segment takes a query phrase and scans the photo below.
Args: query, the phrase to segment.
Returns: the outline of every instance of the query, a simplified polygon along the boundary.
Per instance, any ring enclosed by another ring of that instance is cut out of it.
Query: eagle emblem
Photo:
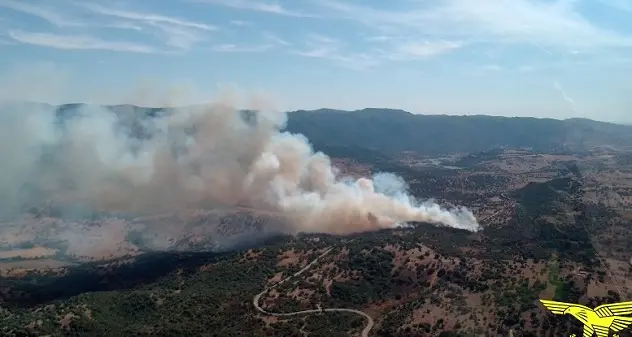
[[[595,334],[599,337],[607,337],[610,330],[617,333],[629,327],[632,323],[632,317],[626,317],[622,316],[632,314],[632,301],[601,305],[593,309],[586,306],[570,303],[559,302],[550,300],[539,300],[548,310],[557,315],[571,315],[583,323],[583,337],[591,337]]]

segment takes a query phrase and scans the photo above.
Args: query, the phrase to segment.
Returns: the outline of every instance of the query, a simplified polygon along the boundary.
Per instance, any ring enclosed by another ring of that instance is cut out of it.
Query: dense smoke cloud
[[[196,208],[232,207],[237,206],[276,212],[291,224],[287,232],[320,232],[341,234],[392,227],[407,221],[422,221],[471,230],[479,229],[475,217],[465,208],[447,210],[432,202],[419,203],[406,193],[406,184],[400,177],[386,173],[376,174],[372,180],[363,178],[355,180],[339,176],[326,154],[314,152],[305,136],[281,131],[288,115],[265,108],[252,112],[236,111],[228,101],[194,107],[147,112],[122,108],[114,110],[97,106],[85,105],[63,113],[50,106],[29,104],[4,105],[0,114],[0,171],[0,210],[4,216],[23,212],[25,208],[53,200],[87,211],[111,211],[149,214]]]

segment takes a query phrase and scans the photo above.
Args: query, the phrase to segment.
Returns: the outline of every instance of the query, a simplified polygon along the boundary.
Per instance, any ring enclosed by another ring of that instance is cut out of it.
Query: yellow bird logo
[[[632,314],[632,301],[601,305],[593,309],[587,307],[582,305],[546,300],[540,300],[541,303],[554,314],[559,315],[564,315],[569,314],[583,323],[583,337],[591,337],[595,334],[599,337],[607,337],[610,330],[617,333],[629,327],[632,323],[632,317],[625,317],[620,315],[628,315]]]

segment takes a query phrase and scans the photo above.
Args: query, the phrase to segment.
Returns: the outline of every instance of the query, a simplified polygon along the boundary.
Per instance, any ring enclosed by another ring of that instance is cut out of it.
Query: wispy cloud
[[[334,62],[340,65],[353,69],[365,70],[388,61],[408,61],[425,59],[449,52],[461,47],[463,43],[456,41],[418,41],[392,38],[388,39],[371,39],[378,45],[370,45],[361,51],[351,50],[344,41],[332,37],[315,34],[310,34],[305,40],[305,48],[301,50],[297,50],[293,51],[294,54],[306,57],[326,59]]]
[[[338,54],[341,48],[342,43],[338,40],[325,36],[316,34],[312,34],[307,37],[305,42],[306,48],[301,50],[297,50],[292,53],[302,56],[317,58],[330,58],[334,55]]]
[[[237,26],[243,26],[241,27],[248,26],[253,26],[254,24],[253,22],[241,20],[232,20],[231,19],[230,24]]]
[[[146,53],[155,53],[159,51],[154,48],[146,45],[135,43],[120,41],[109,41],[86,35],[66,35],[37,32],[29,32],[18,30],[13,30],[9,32],[9,36],[14,40],[21,43],[42,46],[59,49],[74,50],[107,50],[121,52]]]
[[[204,3],[223,6],[237,9],[261,12],[266,13],[279,15],[293,17],[315,17],[314,15],[308,14],[300,11],[288,9],[280,4],[279,2],[273,1],[245,0],[188,0],[191,2]]]
[[[404,36],[431,36],[476,42],[513,43],[535,43],[545,48],[583,48],[628,47],[632,46],[632,37],[599,28],[580,14],[574,6],[576,1],[563,0],[543,1],[519,0],[458,0],[430,1],[412,0],[408,1],[409,7],[401,10],[383,9],[335,0],[318,0],[313,3],[323,8],[331,17],[358,22],[380,32],[387,32]]]
[[[211,48],[213,52],[234,53],[258,53],[267,51],[272,48],[272,45],[267,44],[250,46],[241,46],[233,44],[221,44]]]
[[[207,32],[219,30],[215,25],[188,20],[152,13],[143,13],[134,11],[111,8],[92,3],[81,4],[86,8],[101,15],[118,18],[119,19],[131,20],[143,25],[151,27],[158,31],[161,35],[166,37],[166,44],[173,47],[181,49],[189,49],[196,43],[204,40]]]
[[[569,97],[564,89],[560,83],[556,80],[554,80],[553,83],[554,89],[558,90],[562,95],[563,99],[569,103],[574,113],[577,113],[577,109],[575,101],[570,97]]]
[[[102,28],[128,30],[158,36],[161,42],[171,47],[181,50],[188,50],[195,44],[204,40],[207,34],[219,29],[214,25],[153,13],[146,13],[124,9],[107,7],[94,2],[83,2],[68,4],[61,10],[40,2],[19,2],[12,0],[0,0],[0,6],[41,18],[60,28],[78,28],[87,29]],[[30,33],[15,31],[16,37],[11,36],[16,41],[57,48],[72,49],[105,49],[135,52],[148,52],[153,51],[157,48],[129,43],[110,43],[100,38],[84,35],[86,31],[82,30],[80,35],[58,35],[51,32]]]
[[[337,65],[356,70],[366,70],[379,64],[381,60],[377,56],[364,52],[351,52],[344,49],[344,43],[337,39],[322,35],[312,34],[306,38],[306,49],[290,51],[294,54],[305,57],[321,59],[332,61]]]
[[[265,32],[262,32],[263,37],[265,40],[277,45],[289,46],[291,43],[285,40],[273,33],[264,31]]]
[[[158,22],[150,23],[150,25],[158,29],[158,31],[164,35],[166,39],[165,43],[169,46],[184,50],[187,50],[197,43],[205,40],[205,35],[198,31],[192,30],[186,27],[175,25],[171,25]]]
[[[118,22],[107,23],[99,26],[101,26],[105,28],[110,28],[126,30],[142,31],[143,27],[139,25],[134,24],[130,22],[122,21]]]
[[[173,17],[150,13],[144,13],[114,9],[95,4],[86,3],[84,6],[93,11],[105,15],[126,19],[140,21],[150,23],[163,23],[199,29],[208,31],[217,29],[217,27],[208,24],[191,21]]]
[[[384,57],[391,60],[401,60],[399,61],[424,59],[446,53],[462,47],[463,43],[459,41],[431,41],[425,40],[423,41],[404,41],[392,43],[389,49],[382,52]]]
[[[34,16],[44,20],[55,26],[59,27],[82,26],[86,24],[79,21],[66,15],[65,15],[49,6],[44,6],[40,4],[29,3],[24,1],[0,0],[0,7],[2,7]]]

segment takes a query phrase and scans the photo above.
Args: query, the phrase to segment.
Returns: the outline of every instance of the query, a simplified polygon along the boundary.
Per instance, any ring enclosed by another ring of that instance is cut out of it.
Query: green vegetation
[[[144,275],[142,269],[137,271],[139,277],[149,277],[141,284],[124,289],[83,293],[61,301],[51,299],[52,294],[64,296],[63,289],[64,285],[52,283],[44,286],[39,295],[48,294],[52,304],[34,311],[29,308],[16,308],[3,312],[1,334],[8,336],[13,332],[30,333],[24,327],[39,320],[47,323],[33,329],[38,335],[48,333],[55,335],[84,336],[114,336],[147,335],[177,336],[190,335],[206,335],[212,330],[214,336],[231,336],[236,330],[244,333],[255,332],[261,329],[261,321],[255,320],[250,303],[252,294],[258,292],[265,278],[270,276],[274,269],[274,259],[238,264],[238,254],[233,254],[219,259],[212,256],[183,258],[170,261],[170,267],[177,269],[151,282],[151,275]],[[65,331],[60,332],[58,321],[69,314],[71,318]],[[201,263],[212,263],[212,272],[198,272]],[[76,275],[67,281],[68,286],[80,282]],[[121,277],[120,270],[111,270],[111,277]],[[42,300],[40,295],[30,301]],[[168,261],[161,260],[161,265]]]
[[[537,302],[549,284],[555,287],[554,299],[573,302],[604,303],[619,297],[614,292],[603,298],[586,299],[586,283],[574,273],[578,264],[593,278],[588,281],[604,282],[604,272],[597,259],[590,239],[612,224],[617,215],[605,205],[583,203],[582,175],[575,163],[566,162],[539,170],[557,178],[544,182],[533,182],[509,194],[510,177],[481,166],[503,152],[491,149],[504,142],[513,147],[531,141],[536,149],[564,150],[556,133],[565,122],[527,119],[520,123],[505,119],[487,118],[450,118],[439,116],[413,116],[397,110],[393,119],[385,120],[384,111],[372,110],[362,117],[329,111],[315,117],[302,112],[290,118],[289,129],[295,131],[310,127],[315,148],[340,157],[352,158],[376,171],[399,172],[410,184],[412,194],[421,198],[430,196],[483,207],[506,207],[509,218],[478,233],[414,222],[410,228],[378,231],[342,237],[316,234],[277,237],[271,240],[241,243],[253,251],[206,252],[218,242],[205,239],[192,246],[186,239],[174,246],[191,250],[186,253],[149,252],[130,261],[119,260],[75,266],[60,276],[32,274],[1,280],[0,335],[7,336],[342,336],[357,335],[365,325],[363,317],[347,313],[320,313],[287,318],[262,316],[252,305],[253,296],[265,288],[272,277],[293,275],[326,248],[333,248],[331,253],[304,274],[275,288],[275,295],[265,294],[261,303],[269,311],[287,312],[317,308],[353,308],[370,313],[376,322],[372,336],[469,336],[492,335],[536,336],[565,335],[580,328],[567,318],[550,315]],[[428,154],[459,150],[476,150],[477,154],[463,157],[456,165],[465,169],[412,168],[390,153],[409,149]],[[447,137],[440,128],[453,128],[465,136],[488,132],[489,125],[505,129],[506,135],[485,134],[469,142]],[[127,240],[144,249],[145,238],[141,232],[128,232]],[[338,128],[337,121],[360,130],[336,134],[337,140],[326,138]],[[380,138],[382,132],[391,133],[393,128],[402,128],[402,139]],[[286,253],[296,256],[296,264],[278,265]],[[240,214],[232,222],[247,223],[258,221]],[[529,132],[543,125],[545,131],[526,134],[518,124],[529,126]],[[234,242],[218,240],[226,247],[239,248]],[[59,242],[63,259],[66,248]],[[325,128],[324,121],[334,121]],[[147,115],[158,113],[147,109]]]
[[[560,276],[560,269],[558,261],[554,258],[549,262],[548,267],[548,283],[555,287],[555,294],[552,300],[563,301],[567,301],[564,291],[563,281]]]
[[[632,142],[630,127],[587,120],[572,120],[562,121],[550,119],[493,117],[489,116],[462,116],[414,115],[401,110],[379,109],[366,109],[354,111],[345,111],[322,109],[315,111],[298,111],[290,113],[287,129],[292,132],[303,133],[317,147],[340,144],[355,148],[368,148],[386,153],[392,152],[411,151],[425,155],[435,155],[449,153],[474,153],[500,148],[530,148],[535,151],[563,152],[570,148],[576,151],[583,150],[586,143],[629,146]]]
[[[500,228],[490,228],[487,244],[497,249],[491,250],[494,256],[501,258],[509,258],[516,255],[537,260],[548,260],[554,252],[559,254],[560,259],[579,262],[589,267],[594,266],[597,261],[587,228],[594,227],[597,220],[584,205],[577,202],[582,192],[580,183],[572,178],[560,178],[542,183],[530,183],[512,195],[517,201],[514,213],[514,219],[508,224]]]
[[[365,308],[373,303],[397,302],[376,320],[375,336],[406,336],[428,333],[438,336],[467,336],[479,331],[493,331],[506,335],[511,328],[516,336],[527,336],[525,313],[536,314],[529,321],[535,331],[544,327],[568,331],[555,318],[538,308],[537,299],[546,286],[547,277],[543,282],[522,277],[518,268],[526,262],[521,257],[508,260],[478,260],[481,265],[467,262],[487,256],[499,247],[477,246],[471,234],[464,231],[420,223],[411,228],[398,230],[399,236],[387,230],[344,237],[320,235],[302,235],[296,238],[281,238],[253,251],[252,257],[246,258],[243,252],[222,253],[152,253],[140,257],[132,264],[86,264],[72,269],[63,277],[31,276],[10,281],[13,291],[29,293],[30,297],[8,297],[0,317],[0,334],[8,336],[170,336],[292,336],[306,333],[310,336],[347,336],[362,330],[365,320],[357,315],[326,313],[266,321],[252,308],[252,297],[264,288],[267,280],[279,271],[289,276],[303,265],[277,266],[284,251],[305,252],[303,264],[319,255],[316,250],[328,247],[335,248],[320,264],[334,263],[337,269],[326,273],[318,269],[278,288],[281,296],[270,303],[269,310],[284,312],[314,308],[318,302],[324,307]],[[566,301],[581,293],[571,281],[562,277],[563,265],[562,261],[549,265],[548,281],[555,282]],[[424,246],[434,249],[418,256],[420,262],[412,267],[397,267],[395,251],[413,251]],[[459,317],[457,322],[441,318],[413,324],[410,318],[430,308],[439,308]],[[333,282],[328,293],[322,282],[311,277],[320,273],[330,276],[351,275],[346,279]],[[297,289],[312,290],[306,301],[298,301],[286,295]],[[480,294],[484,302],[472,308],[467,302],[469,294]],[[493,308],[494,312],[484,321],[478,312],[483,308]],[[347,258],[338,258],[346,250]],[[467,254],[463,251],[464,246],[470,248]]]

